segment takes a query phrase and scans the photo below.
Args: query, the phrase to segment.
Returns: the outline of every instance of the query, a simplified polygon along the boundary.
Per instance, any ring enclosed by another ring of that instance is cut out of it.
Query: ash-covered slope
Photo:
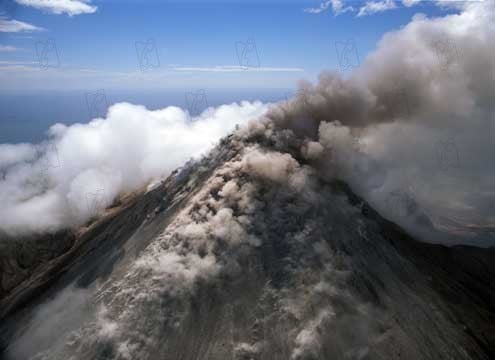
[[[352,359],[490,359],[495,357],[495,250],[466,247],[446,247],[418,242],[373,210],[344,183],[324,176],[310,162],[310,149],[285,130],[265,129],[261,132],[252,128],[227,137],[209,156],[171,176],[157,188],[122,205],[79,233],[69,251],[38,268],[37,272],[11,291],[0,302],[3,357],[9,359]]]

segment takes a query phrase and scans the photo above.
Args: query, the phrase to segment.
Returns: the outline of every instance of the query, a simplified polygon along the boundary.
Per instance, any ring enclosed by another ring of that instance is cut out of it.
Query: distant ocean
[[[110,90],[83,91],[50,91],[0,92],[0,143],[17,143],[26,142],[37,143],[46,138],[46,132],[50,126],[56,123],[72,124],[77,123],[87,123],[93,118],[105,113],[107,107],[119,102],[128,102],[145,106],[149,109],[158,109],[173,105],[189,110],[192,115],[196,115],[209,106],[217,106],[245,100],[251,101],[274,102],[286,99],[294,94],[294,90],[274,89],[250,90],[242,89],[160,90],[139,91],[133,90]]]

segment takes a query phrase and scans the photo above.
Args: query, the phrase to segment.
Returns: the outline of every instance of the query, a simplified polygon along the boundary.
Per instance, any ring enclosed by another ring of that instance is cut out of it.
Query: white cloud
[[[97,7],[90,4],[91,0],[14,0],[19,4],[36,8],[42,10],[47,11],[54,14],[61,14],[65,13],[70,16],[82,14],[87,14],[96,12]]]
[[[171,66],[164,66],[154,71],[145,72],[141,71],[111,71],[103,69],[88,69],[71,66],[66,63],[62,63],[57,67],[41,69],[38,62],[0,61],[0,89],[10,90],[15,89],[21,90],[26,88],[35,89],[64,89],[99,88],[102,83],[106,83],[108,88],[138,88],[143,89],[160,88],[208,88],[219,87],[230,88],[242,86],[256,88],[267,88],[276,84],[280,88],[288,88],[298,81],[306,70],[302,68],[241,68],[237,66],[215,67],[194,67],[177,65]],[[217,74],[213,78],[211,74]]]
[[[378,13],[397,8],[397,5],[394,0],[379,0],[377,1],[373,0],[366,2],[364,6],[357,8],[350,6],[345,6],[346,0],[328,0],[323,2],[317,7],[304,9],[304,12],[314,14],[319,14],[326,11],[331,8],[334,14],[337,15],[347,12],[354,12],[359,10],[357,15],[358,17]],[[433,5],[445,7],[455,7],[459,8],[459,2],[447,0],[444,1],[440,0],[426,0]],[[401,2],[403,6],[408,7],[415,6],[423,0],[402,0]]]
[[[0,203],[5,205],[0,210],[0,229],[12,233],[25,233],[46,231],[68,226],[81,224],[110,204],[119,193],[140,189],[151,181],[167,175],[191,157],[198,157],[212,147],[215,142],[234,129],[236,124],[241,125],[264,114],[266,106],[259,102],[243,102],[208,109],[193,119],[187,112],[177,107],[170,107],[152,111],[140,106],[124,103],[115,104],[110,108],[106,117],[95,119],[88,124],[76,124],[69,126],[57,124],[50,128],[50,141],[36,145],[1,145],[0,150],[0,171],[4,171],[4,177],[0,179]],[[36,151],[36,160],[32,159]]]
[[[332,1],[326,1],[322,3],[321,3],[319,7],[313,8],[305,8],[304,11],[305,12],[313,14],[318,14],[326,11],[332,5]]]
[[[407,7],[411,7],[421,2],[423,0],[402,0],[402,4]]]
[[[24,22],[16,20],[7,20],[4,18],[0,18],[0,32],[16,33],[17,32],[27,32],[40,31],[44,30],[43,28]]]
[[[318,14],[323,12],[327,10],[331,7],[335,15],[340,15],[338,14],[344,13],[348,11],[353,11],[353,10],[352,6],[344,7],[343,0],[329,0],[321,3],[319,7],[315,8],[308,8],[304,9],[305,12],[313,14]]]
[[[6,45],[0,45],[0,52],[14,52],[20,50],[17,48],[12,46]]]
[[[4,75],[5,75],[10,72],[15,73],[22,73],[26,74],[29,72],[39,72],[39,67],[37,68],[33,66],[26,65],[20,64],[11,64],[3,65],[4,64],[0,65],[0,72]]]
[[[397,6],[394,0],[385,0],[381,1],[370,1],[360,8],[357,16],[359,17],[373,14],[378,13],[397,8]]]
[[[243,67],[233,65],[235,66],[223,66],[203,67],[199,67],[177,66],[172,68],[173,71],[184,72],[244,72],[248,71],[261,72],[304,72],[304,68],[290,67]]]
[[[36,151],[35,147],[31,144],[21,143],[23,144],[0,144],[0,169],[7,167],[13,164],[34,159],[36,155]]]

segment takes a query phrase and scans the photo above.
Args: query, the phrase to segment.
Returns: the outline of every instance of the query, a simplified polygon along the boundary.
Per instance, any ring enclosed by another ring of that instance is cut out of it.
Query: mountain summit
[[[415,239],[373,209],[346,184],[319,167],[318,156],[325,150],[321,144],[302,140],[290,130],[277,128],[270,123],[256,122],[223,139],[218,146],[200,161],[190,162],[149,191],[123,199],[90,224],[74,233],[60,232],[52,240],[64,239],[65,249],[33,264],[25,276],[4,292],[0,304],[2,352],[5,359],[320,359],[492,359],[495,355],[495,250],[463,246],[448,247],[426,243],[427,239]],[[3,285],[9,278],[4,260],[1,272]],[[9,261],[10,267],[22,266],[14,255]]]

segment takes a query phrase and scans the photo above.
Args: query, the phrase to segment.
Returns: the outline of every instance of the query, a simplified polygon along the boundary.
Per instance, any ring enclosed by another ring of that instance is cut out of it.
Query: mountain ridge
[[[478,249],[467,246],[448,247],[417,242],[398,226],[382,217],[343,182],[318,177],[304,159],[296,154],[297,144],[236,135],[225,138],[208,156],[178,172],[144,195],[137,196],[112,213],[97,220],[77,239],[72,249],[8,297],[1,300],[1,337],[4,354],[22,359],[41,351],[41,358],[63,358],[69,354],[78,358],[156,358],[166,355],[179,359],[217,358],[222,359],[316,359],[328,357],[366,359],[399,358],[439,359],[443,358],[488,359],[494,356],[495,293],[491,289],[493,284],[495,249]],[[38,313],[70,287],[92,289],[87,296],[92,309],[70,329],[78,335],[61,345],[56,338],[42,340],[32,324]],[[219,220],[210,229],[211,242],[201,243],[195,235],[200,229],[188,225]],[[185,218],[205,213],[206,222]],[[118,314],[123,306],[136,312]],[[35,349],[24,349],[26,342],[36,344]],[[148,337],[140,340],[139,331]],[[167,260],[174,265],[169,270]]]

